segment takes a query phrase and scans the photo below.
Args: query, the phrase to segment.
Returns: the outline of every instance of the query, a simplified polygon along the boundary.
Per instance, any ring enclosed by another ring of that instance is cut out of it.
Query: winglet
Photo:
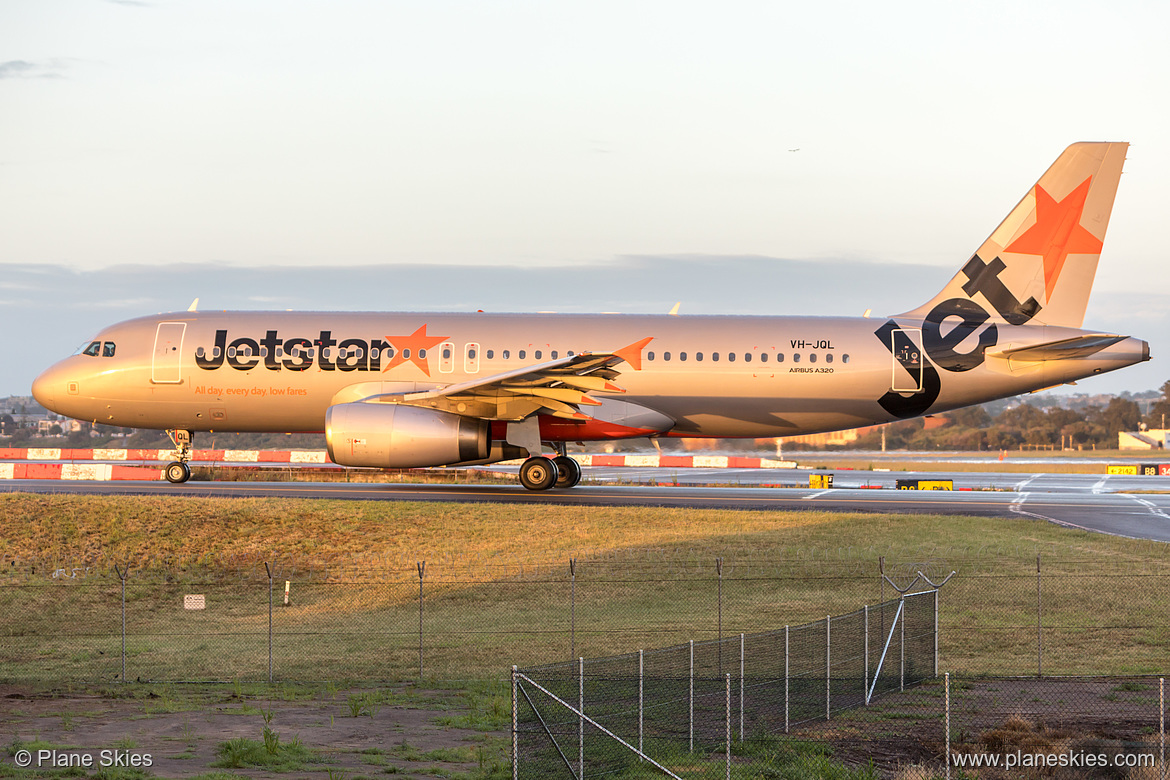
[[[678,316],[679,310],[681,305],[681,301],[676,303],[671,309],[668,314],[671,316]]]
[[[190,312],[196,312],[199,301],[199,299],[197,296],[192,302],[187,311]]]
[[[635,370],[641,370],[642,364],[642,350],[652,341],[654,337],[648,337],[620,349],[614,351],[613,354],[626,362]]]

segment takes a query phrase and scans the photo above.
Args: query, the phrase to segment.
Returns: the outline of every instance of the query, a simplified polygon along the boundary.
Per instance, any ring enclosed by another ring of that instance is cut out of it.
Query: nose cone
[[[51,367],[39,375],[34,381],[32,387],[32,393],[37,402],[51,411],[60,413],[57,402],[65,396],[65,383],[62,366],[58,364]]]

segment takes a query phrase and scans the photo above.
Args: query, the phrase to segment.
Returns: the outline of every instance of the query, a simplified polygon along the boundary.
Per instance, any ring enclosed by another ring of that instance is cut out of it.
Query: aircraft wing
[[[491,420],[519,421],[538,413],[569,419],[589,419],[580,410],[580,406],[601,405],[588,394],[599,391],[617,393],[626,391],[611,382],[619,373],[614,367],[628,358],[616,353],[583,353],[421,392],[375,396],[365,401],[412,405]]]
[[[993,357],[997,357],[1036,362],[1053,360],[1083,358],[1088,357],[1126,339],[1126,336],[1107,334],[1091,334],[1072,338],[1007,349],[987,353]]]

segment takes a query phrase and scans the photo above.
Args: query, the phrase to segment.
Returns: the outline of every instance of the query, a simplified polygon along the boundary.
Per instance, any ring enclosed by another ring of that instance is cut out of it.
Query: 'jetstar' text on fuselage
[[[196,349],[195,362],[201,369],[216,370],[226,363],[236,370],[245,371],[261,366],[272,371],[286,370],[305,371],[315,363],[323,371],[380,371],[382,357],[393,358],[393,349],[389,343],[380,339],[365,340],[352,338],[339,341],[333,338],[331,331],[321,330],[318,339],[296,338],[281,339],[276,330],[268,330],[262,339],[243,337],[227,342],[228,330],[217,330],[213,349],[209,355],[203,346]]]

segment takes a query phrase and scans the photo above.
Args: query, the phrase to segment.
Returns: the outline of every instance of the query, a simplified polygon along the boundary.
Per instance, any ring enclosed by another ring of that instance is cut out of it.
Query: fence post
[[[784,655],[785,659],[784,665],[785,671],[785,705],[784,709],[785,715],[785,723],[784,730],[786,734],[789,733],[789,703],[790,699],[789,692],[789,626],[785,625],[785,651]]]
[[[689,751],[693,753],[694,733],[694,641],[692,638],[689,642]]]
[[[571,589],[571,615],[570,638],[571,649],[570,658],[577,657],[575,649],[575,578],[576,558],[570,559]]]
[[[1036,561],[1037,587],[1037,676],[1042,677],[1042,624],[1041,620],[1042,616],[1041,585],[1041,556],[1037,553]]]
[[[517,666],[513,664],[511,677],[512,699],[512,776],[513,780],[518,780],[518,733]]]
[[[716,557],[716,565],[718,577],[718,594],[717,598],[718,608],[718,626],[717,630],[718,666],[719,673],[722,677],[723,672],[722,657],[723,652],[722,639],[722,605],[723,583],[723,557]]]
[[[831,616],[827,614],[826,619],[826,678],[825,682],[826,700],[826,720],[830,720],[831,707],[830,709],[831,697],[830,689],[831,671]]]
[[[424,624],[423,620],[424,612],[424,582],[426,563],[425,561],[420,561],[416,563],[419,581],[419,680],[423,680],[424,668],[423,660],[424,648]]]
[[[935,588],[933,593],[934,601],[934,637],[934,651],[933,678],[937,678],[939,669],[939,589]]]
[[[121,680],[123,684],[126,682],[126,580],[128,573],[128,564],[125,571],[121,570],[115,563],[115,570],[121,581]]]
[[[638,745],[639,753],[643,751],[644,702],[644,651],[639,649],[639,672],[638,695]]]
[[[945,688],[945,735],[946,765],[945,776],[946,780],[950,780],[951,774],[950,738],[951,734],[950,723],[950,696],[949,673],[946,673],[944,682]]]
[[[865,706],[868,706],[868,679],[869,657],[869,624],[868,605],[864,605],[864,645],[863,662],[864,666],[863,677],[863,690]]]
[[[273,645],[272,641],[273,613],[273,571],[266,560],[265,566],[268,577],[268,683],[271,684],[273,680]]]
[[[1160,747],[1160,765],[1161,763],[1160,776],[1165,779],[1167,775],[1165,749],[1165,685],[1164,687],[1165,678],[1159,678],[1159,708],[1160,712],[1159,719]]]
[[[900,598],[900,610],[901,618],[899,622],[900,636],[900,690],[904,692],[905,678],[905,629],[906,621],[905,598],[904,594]]]
[[[584,730],[585,726],[584,713],[584,661],[583,657],[579,657],[579,750],[579,771],[578,778],[583,780],[584,776]]]
[[[745,636],[742,632],[740,635],[740,680],[739,703],[739,741],[743,742],[744,724],[744,694],[745,672]]]
[[[726,753],[725,757],[726,763],[726,780],[730,780],[731,746],[731,676],[728,672],[725,677],[725,703],[726,707],[725,736]]]

